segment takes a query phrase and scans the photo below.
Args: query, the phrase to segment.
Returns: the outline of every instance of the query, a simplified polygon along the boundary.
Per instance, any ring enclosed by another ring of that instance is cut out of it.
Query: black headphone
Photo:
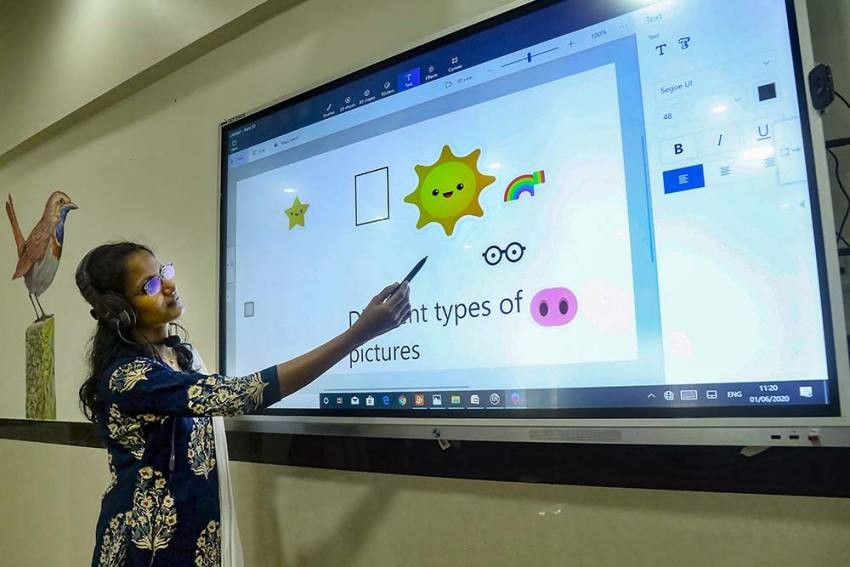
[[[133,327],[136,322],[136,313],[126,298],[114,292],[100,293],[92,284],[88,269],[90,258],[94,250],[85,255],[78,266],[75,277],[77,286],[85,299],[94,308],[89,312],[93,318],[105,323],[120,335],[122,329]]]

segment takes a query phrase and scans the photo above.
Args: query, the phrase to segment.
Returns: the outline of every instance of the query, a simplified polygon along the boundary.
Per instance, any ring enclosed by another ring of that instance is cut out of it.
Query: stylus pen
[[[390,297],[398,290],[400,286],[407,282],[409,283],[416,275],[420,270],[426,261],[429,256],[425,256],[415,265],[405,277],[399,285],[394,289],[390,295]]]

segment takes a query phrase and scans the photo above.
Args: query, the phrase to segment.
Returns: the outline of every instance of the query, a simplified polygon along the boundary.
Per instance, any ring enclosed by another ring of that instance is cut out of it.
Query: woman
[[[246,414],[265,407],[309,384],[358,346],[400,325],[410,314],[408,283],[388,286],[372,299],[358,320],[344,332],[318,348],[292,360],[240,378],[207,373],[195,349],[169,333],[169,327],[185,310],[173,281],[174,269],[171,264],[161,265],[149,248],[130,242],[102,245],[89,252],[77,268],[77,284],[98,323],[89,353],[90,375],[79,391],[85,416],[97,424],[106,444],[112,480],[103,498],[92,566],[242,566],[241,548],[235,521],[222,416]]]

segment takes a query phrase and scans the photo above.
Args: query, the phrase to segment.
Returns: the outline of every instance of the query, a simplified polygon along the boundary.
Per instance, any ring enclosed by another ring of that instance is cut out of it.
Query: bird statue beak
[[[75,203],[71,202],[69,202],[66,206],[67,209],[70,210],[75,210],[79,208]]]

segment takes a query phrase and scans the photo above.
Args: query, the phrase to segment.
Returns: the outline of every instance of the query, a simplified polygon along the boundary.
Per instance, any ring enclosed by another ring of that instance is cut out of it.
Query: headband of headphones
[[[113,292],[101,293],[93,285],[88,270],[90,259],[95,250],[91,250],[85,255],[78,266],[75,277],[77,285],[84,298],[93,308],[90,313],[94,319],[105,323],[116,331],[134,326],[136,321],[135,312],[125,297]]]

